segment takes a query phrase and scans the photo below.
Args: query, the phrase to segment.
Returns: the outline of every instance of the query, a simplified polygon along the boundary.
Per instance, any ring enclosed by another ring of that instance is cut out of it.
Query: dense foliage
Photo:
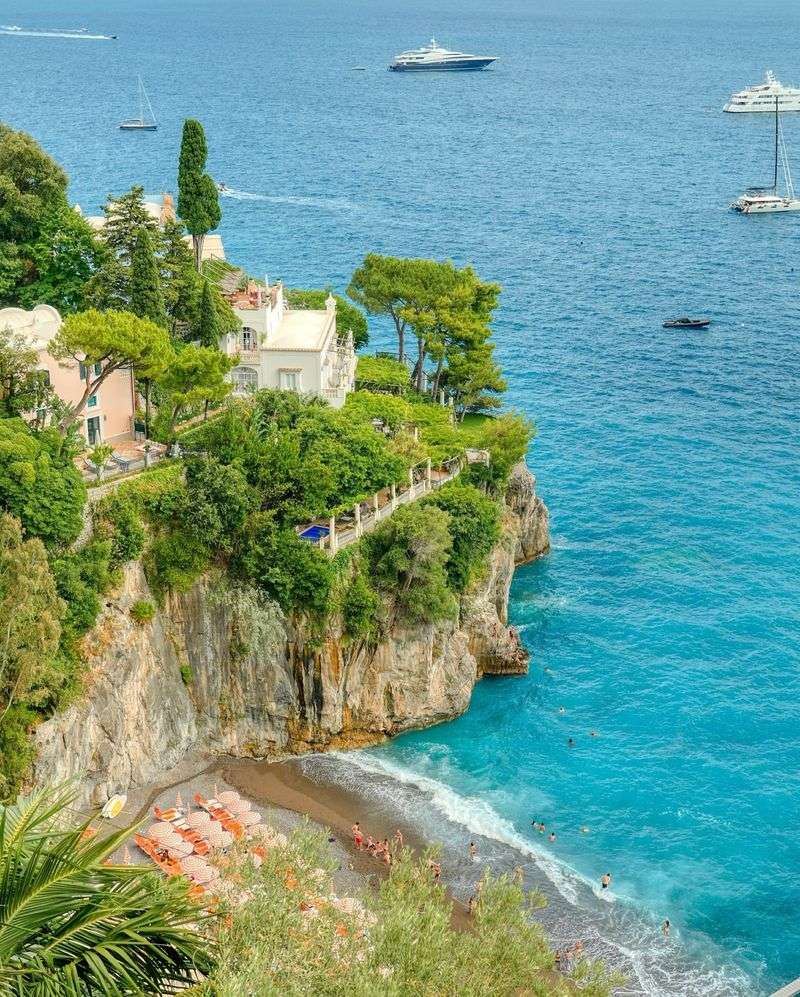
[[[65,173],[41,148],[31,136],[0,124],[0,307],[7,305],[29,308],[40,302],[47,302],[65,313],[77,310],[84,305],[84,288],[102,254],[86,221],[69,206],[66,195],[68,181]]]
[[[537,892],[526,893],[507,876],[493,877],[488,871],[481,879],[475,911],[468,925],[454,921],[452,903],[444,888],[435,882],[429,863],[430,852],[415,859],[407,850],[399,856],[379,888],[345,904],[317,901],[331,891],[334,862],[322,835],[303,826],[294,831],[286,845],[270,848],[259,870],[241,854],[233,856],[232,874],[245,886],[248,902],[230,911],[216,933],[218,960],[209,978],[199,989],[199,997],[305,997],[310,994],[332,997],[419,997],[424,994],[439,997],[521,997],[565,997],[576,992],[588,997],[606,997],[621,980],[604,972],[602,965],[581,961],[568,979],[553,971],[553,958],[542,927],[530,914],[545,904]],[[313,918],[307,911],[310,904],[315,904]]]
[[[358,362],[356,376],[358,383],[367,388],[380,388],[391,390],[406,389],[410,387],[411,379],[410,371],[407,365],[389,357],[369,356],[360,356]]]
[[[131,833],[128,827],[100,837],[89,831],[90,819],[77,824],[66,816],[75,795],[67,789],[59,788],[30,795],[0,808],[0,994],[51,997],[85,997],[90,994],[119,995],[163,995],[177,993],[196,980],[196,972],[210,969],[210,943],[197,932],[204,916],[188,895],[188,883],[180,877],[165,881],[145,866],[109,865],[109,857]]]
[[[506,384],[494,359],[490,325],[500,292],[499,285],[481,281],[470,266],[458,270],[449,260],[405,259],[369,254],[353,276],[347,293],[371,314],[389,315],[395,326],[398,344],[398,362],[405,361],[407,333],[411,333],[418,343],[414,380],[417,390],[422,391],[428,373],[431,394],[435,399],[444,388],[454,401],[459,418],[467,412],[497,407]],[[436,364],[433,371],[425,372],[428,359]]]
[[[445,486],[423,501],[423,505],[431,505],[449,514],[448,529],[452,544],[445,566],[450,587],[456,592],[462,593],[481,570],[500,534],[499,510],[497,503],[489,499],[473,486],[462,484],[456,481]]]
[[[71,543],[78,536],[82,523],[82,510],[86,495],[85,486],[68,453],[64,452],[63,440],[53,429],[35,433],[20,418],[0,419],[0,511],[4,510],[19,518],[27,534],[41,539],[47,547],[54,548]]]
[[[193,240],[196,267],[199,272],[201,266],[204,236],[219,225],[221,214],[217,189],[213,180],[205,171],[208,151],[204,130],[200,122],[193,119],[187,119],[184,123],[180,150],[178,174],[178,212]]]

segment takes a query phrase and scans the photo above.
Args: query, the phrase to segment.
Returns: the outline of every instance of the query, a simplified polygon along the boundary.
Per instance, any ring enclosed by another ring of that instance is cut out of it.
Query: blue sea
[[[464,859],[465,841],[476,838],[481,859],[503,869],[518,864],[551,901],[543,922],[559,945],[583,937],[589,952],[625,969],[629,995],[762,995],[800,974],[800,640],[800,446],[798,442],[800,370],[800,216],[739,217],[727,206],[746,186],[771,180],[770,116],[721,114],[727,96],[773,69],[784,82],[800,86],[800,6],[764,0],[756,7],[719,0],[442,0],[434,7],[419,0],[231,0],[59,0],[3,0],[1,22],[30,29],[76,29],[119,35],[118,41],[0,35],[0,118],[35,135],[70,172],[72,198],[93,213],[108,194],[141,182],[150,193],[173,189],[181,120],[195,115],[207,126],[211,173],[241,194],[223,199],[222,233],[229,258],[290,285],[342,287],[366,251],[453,258],[505,286],[496,324],[497,351],[510,383],[509,401],[534,419],[539,431],[528,458],[551,514],[553,553],[516,574],[510,614],[533,657],[528,677],[484,680],[463,718],[356,756],[358,771],[334,757],[306,763],[320,779],[351,780],[443,841],[455,890],[467,894],[475,875]],[[394,53],[425,42],[433,32],[448,47],[499,55],[492,70],[476,74],[405,75],[384,71]],[[116,124],[136,111],[136,74],[142,74],[160,124],[156,133],[122,133]],[[663,318],[690,313],[714,317],[707,332],[664,331]],[[790,156],[800,175],[800,114],[783,122]],[[553,845],[530,827],[534,817],[558,833]],[[614,874],[610,899],[596,889],[603,872]],[[373,322],[373,342],[390,343],[387,326]],[[658,929],[665,917],[674,927],[666,942]]]

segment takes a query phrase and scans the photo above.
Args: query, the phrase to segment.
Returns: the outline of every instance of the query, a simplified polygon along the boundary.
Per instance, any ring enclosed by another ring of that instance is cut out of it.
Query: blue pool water
[[[66,0],[47,9],[33,0],[4,0],[2,21],[27,27],[80,27],[120,35],[117,42],[0,36],[0,118],[34,133],[72,174],[72,196],[93,211],[108,193],[141,181],[148,190],[171,189],[182,117],[195,114],[207,125],[213,175],[247,196],[224,198],[223,238],[230,258],[294,285],[342,286],[366,250],[455,258],[505,286],[496,333],[513,403],[534,417],[540,431],[529,458],[552,514],[553,553],[517,574],[510,612],[534,658],[528,678],[484,681],[464,718],[363,755],[372,778],[401,784],[408,806],[451,836],[481,832],[501,862],[524,850],[549,897],[556,937],[577,924],[597,951],[626,966],[632,991],[654,994],[762,994],[800,973],[800,845],[799,606],[800,449],[798,445],[800,217],[740,218],[725,209],[745,185],[770,179],[770,118],[720,114],[725,97],[772,67],[784,81],[800,85],[797,4],[767,0],[745,17],[726,0],[546,0],[442,1],[340,0],[336,3],[185,0]],[[500,55],[496,68],[480,74],[404,75],[383,70],[395,52],[425,41],[433,30],[450,47]],[[143,75],[161,125],[156,133],[124,134],[115,125],[134,111],[137,72]],[[715,321],[707,333],[662,330],[663,317],[707,312]],[[799,114],[784,122],[790,154],[800,172]],[[603,905],[589,887],[612,870],[616,903]],[[533,815],[555,827],[559,841],[551,847],[529,828]],[[658,925],[665,916],[676,926],[669,944],[661,944]],[[378,322],[374,341],[389,342]]]

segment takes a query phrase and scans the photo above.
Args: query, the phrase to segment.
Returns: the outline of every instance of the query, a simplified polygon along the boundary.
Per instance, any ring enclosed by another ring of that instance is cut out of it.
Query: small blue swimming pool
[[[329,536],[329,528],[324,526],[316,525],[312,525],[301,532],[299,535],[301,539],[305,539],[313,542],[317,542]]]

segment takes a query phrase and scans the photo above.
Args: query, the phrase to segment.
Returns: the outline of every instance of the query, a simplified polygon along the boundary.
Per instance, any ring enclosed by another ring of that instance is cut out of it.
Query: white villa
[[[245,288],[222,288],[242,326],[239,332],[221,337],[220,347],[228,356],[239,354],[239,364],[230,372],[236,391],[241,392],[263,388],[273,388],[320,396],[337,408],[342,406],[347,395],[354,387],[356,359],[351,331],[341,336],[337,333],[335,299],[329,294],[325,310],[291,309],[285,302],[282,282],[266,287],[250,280]]]

